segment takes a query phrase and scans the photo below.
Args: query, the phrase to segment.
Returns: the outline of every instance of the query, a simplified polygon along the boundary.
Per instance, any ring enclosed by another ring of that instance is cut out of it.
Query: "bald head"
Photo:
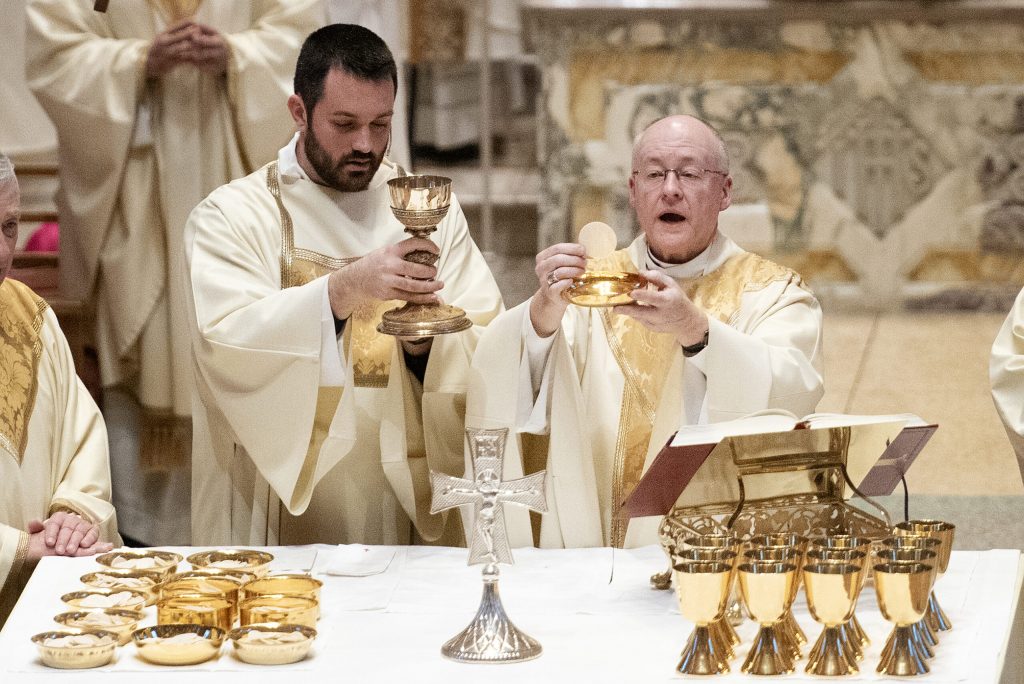
[[[636,171],[643,160],[648,147],[678,140],[691,140],[698,143],[704,143],[714,152],[714,170],[729,173],[729,156],[724,140],[716,129],[700,119],[687,115],[672,115],[656,120],[635,138],[632,154],[632,170]]]

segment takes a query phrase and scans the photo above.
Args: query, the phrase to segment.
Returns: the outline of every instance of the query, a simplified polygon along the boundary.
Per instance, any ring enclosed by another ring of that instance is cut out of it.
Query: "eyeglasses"
[[[669,173],[676,174],[677,182],[684,188],[696,188],[702,185],[709,175],[729,176],[727,172],[695,167],[685,167],[681,169],[666,169],[655,167],[650,167],[642,170],[633,171],[632,175],[637,177],[637,182],[645,189],[661,188]]]

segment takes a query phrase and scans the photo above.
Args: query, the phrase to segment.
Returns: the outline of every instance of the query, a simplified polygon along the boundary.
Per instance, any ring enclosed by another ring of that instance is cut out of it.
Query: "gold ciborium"
[[[392,213],[405,227],[405,231],[414,237],[427,238],[447,214],[451,200],[451,179],[442,176],[422,175],[396,177],[388,181]],[[403,306],[385,312],[377,329],[382,334],[407,337],[426,337],[463,331],[471,327],[472,323],[461,308],[445,304],[417,304],[407,303]],[[414,250],[405,255],[405,260],[430,266],[435,264],[439,258],[437,254],[424,250]]]
[[[900,563],[881,563],[874,566],[874,579],[879,608],[884,618],[895,626],[877,668],[877,672],[892,676],[909,676],[927,673],[929,669],[912,633],[911,626],[923,619],[927,609],[930,590],[930,579],[932,568],[924,564]]]
[[[955,530],[955,526],[947,522],[935,520],[910,520],[896,524],[894,530],[895,534],[909,536],[922,535],[939,540],[940,544],[935,550],[938,555],[937,580],[946,572],[951,554]],[[952,624],[938,602],[933,591],[929,599],[928,611],[926,616],[929,626],[935,631],[947,631],[952,629]]]
[[[737,569],[740,591],[748,611],[752,618],[760,624],[760,629],[742,667],[743,672],[756,675],[775,675],[791,673],[794,669],[793,660],[788,649],[780,644],[777,638],[777,630],[773,629],[783,618],[790,607],[793,599],[793,588],[796,578],[796,566],[788,563],[757,562],[741,564]]]
[[[824,629],[808,654],[807,673],[825,676],[841,676],[859,672],[856,655],[850,648],[842,632],[842,626],[853,617],[861,584],[860,580],[861,570],[853,564],[822,563],[805,565],[803,569],[803,578],[808,608],[813,618],[824,625]]]
[[[673,571],[680,611],[684,617],[695,623],[695,627],[681,655],[677,671],[684,674],[700,675],[719,674],[730,670],[722,642],[711,633],[710,625],[723,619],[733,575],[733,564],[724,562],[684,562],[674,566]]]

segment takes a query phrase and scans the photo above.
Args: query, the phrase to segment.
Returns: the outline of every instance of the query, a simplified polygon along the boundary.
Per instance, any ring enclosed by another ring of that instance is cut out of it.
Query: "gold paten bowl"
[[[258,665],[277,665],[298,662],[306,657],[317,634],[316,630],[306,625],[274,623],[256,623],[231,630],[228,635],[234,646],[236,657],[245,662]],[[281,635],[285,638],[295,635],[299,635],[303,638],[292,641],[272,641],[250,639],[252,634]]]
[[[163,573],[152,571],[134,571],[104,570],[102,571],[88,573],[80,577],[80,581],[87,586],[114,591],[127,590],[138,591],[148,594],[147,605],[154,603],[157,597],[155,587],[163,581]]]
[[[225,636],[225,631],[217,627],[192,624],[165,624],[138,629],[131,635],[140,657],[154,664],[167,665],[189,665],[204,662],[218,655]],[[198,635],[199,639],[183,643],[174,641],[173,638],[186,634]]]
[[[118,636],[105,630],[82,630],[66,631],[61,630],[40,633],[33,636],[32,640],[37,646],[43,664],[49,667],[63,669],[81,669],[98,667],[109,663],[113,658],[118,642]],[[45,640],[78,636],[92,635],[100,639],[96,644],[76,646],[53,646],[44,644]]]
[[[245,599],[241,602],[239,610],[240,626],[246,626],[250,624],[272,622],[304,625],[308,627],[315,627],[319,608],[319,603],[315,600],[309,598],[276,594],[268,594]]]
[[[212,570],[230,572],[250,572],[259,577],[266,573],[270,563],[274,558],[272,554],[261,551],[240,549],[242,550],[219,550],[196,553],[188,556],[187,560],[196,570]]]
[[[129,571],[143,570],[160,573],[163,577],[173,573],[182,559],[181,555],[173,552],[156,550],[132,550],[123,549],[96,556],[96,562],[112,570]]]
[[[112,633],[117,636],[119,645],[126,645],[131,639],[131,635],[142,618],[142,613],[133,610],[113,609],[99,609],[95,610],[66,612],[54,616],[55,622],[65,627],[86,631],[91,630],[99,630]]]
[[[204,594],[200,593],[190,594],[181,593],[157,600],[157,621],[158,625],[177,624],[194,624],[217,627],[225,631],[232,627],[235,615],[235,606],[221,594]]]
[[[88,610],[106,608],[112,608],[135,611],[141,611],[145,606],[149,597],[149,593],[126,589],[116,591],[96,589],[72,592],[60,596],[60,600],[70,607],[79,610]]]
[[[628,294],[647,283],[638,273],[618,272],[588,271],[573,279],[572,283],[563,293],[563,298],[575,305],[587,307],[608,307],[625,304],[629,304],[635,302]]]

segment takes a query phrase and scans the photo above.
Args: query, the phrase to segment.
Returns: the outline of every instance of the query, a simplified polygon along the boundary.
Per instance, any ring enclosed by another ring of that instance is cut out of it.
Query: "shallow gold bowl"
[[[637,273],[618,272],[589,271],[573,279],[572,283],[563,293],[563,298],[575,305],[587,307],[610,307],[634,302],[629,293],[645,284],[645,280]]]
[[[157,621],[158,625],[177,624],[194,624],[217,627],[225,631],[232,627],[236,614],[236,606],[221,594],[208,594],[198,593],[190,594],[180,593],[158,600],[157,605]]]
[[[82,669],[99,667],[108,663],[113,659],[118,642],[118,636],[112,632],[101,630],[74,630],[70,631],[59,630],[35,634],[31,640],[36,643],[42,663],[50,668],[69,669]],[[48,639],[65,637],[83,634],[93,634],[106,640],[95,645],[77,646],[47,646],[43,642]]]
[[[225,631],[217,627],[192,624],[165,624],[138,629],[131,635],[140,657],[154,664],[169,665],[189,665],[204,662],[218,655],[225,636]],[[200,635],[201,639],[192,643],[182,644],[167,641],[172,637],[188,633]]]
[[[97,563],[112,570],[127,571],[145,570],[159,573],[164,576],[171,574],[176,570],[178,564],[182,559],[181,555],[173,552],[157,550],[117,550],[96,557]],[[119,559],[126,560],[134,563],[145,562],[144,559],[151,559],[154,564],[150,567],[122,566],[113,564]]]
[[[245,662],[260,665],[277,665],[298,662],[306,657],[317,634],[316,630],[304,625],[281,623],[256,623],[234,629],[227,635],[234,645],[236,657]],[[303,640],[277,643],[256,642],[247,640],[245,635],[253,632],[272,633],[297,633],[303,636]]]
[[[144,615],[138,611],[119,609],[96,609],[80,611],[66,612],[54,616],[54,621],[62,626],[82,631],[97,630],[113,633],[117,636],[119,645],[125,645],[131,641],[131,635]],[[99,625],[89,622],[89,617],[98,614],[107,615],[114,623]]]
[[[145,606],[149,597],[147,592],[123,589],[116,591],[96,589],[72,592],[60,596],[60,600],[70,607],[79,610],[89,610],[105,608],[112,608],[136,611],[141,611]],[[112,605],[91,605],[90,597],[111,596],[117,594],[128,594],[124,602]]]
[[[230,549],[228,550],[218,550],[196,553],[188,556],[187,560],[196,570],[212,570],[228,572],[250,572],[259,577],[265,574],[274,558],[272,554],[266,552],[246,549]],[[240,563],[244,565],[235,564]]]
[[[137,591],[148,594],[147,605],[152,605],[157,597],[156,586],[164,580],[164,576],[161,572],[151,571],[127,571],[107,569],[102,571],[88,573],[79,577],[82,583],[93,588],[110,590],[114,592],[124,590]]]

